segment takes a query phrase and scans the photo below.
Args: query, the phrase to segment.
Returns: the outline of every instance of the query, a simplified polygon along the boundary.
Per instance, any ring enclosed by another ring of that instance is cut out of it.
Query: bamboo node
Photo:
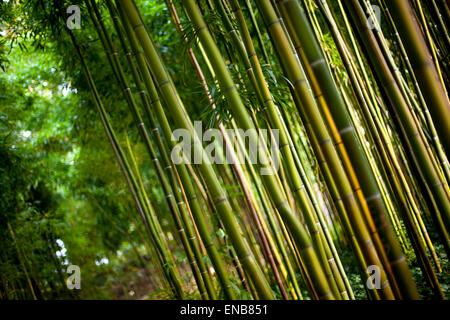
[[[293,82],[292,85],[293,87],[297,87],[295,86],[299,85],[303,83],[305,83],[308,81],[304,78],[300,78],[302,79],[299,79]]]
[[[345,127],[338,132],[342,135],[350,133],[354,131],[354,127],[352,125],[348,125],[350,126]]]
[[[197,28],[196,31],[198,33],[203,30],[207,29],[207,26],[205,25],[202,26]]]
[[[168,80],[166,80],[158,84],[158,87],[161,89],[166,86],[170,84],[170,81]]]
[[[319,297],[320,300],[321,298],[321,300],[326,298],[327,297],[333,297],[332,293],[330,292],[332,291],[328,291],[327,293]]]
[[[322,57],[318,59],[317,60],[310,63],[310,65],[313,69],[314,68],[318,65],[323,64],[321,63],[325,63],[325,61],[323,57]]]
[[[368,203],[376,200],[382,197],[380,193],[377,193],[371,196],[366,198],[366,202]]]
[[[133,27],[134,31],[135,31],[140,28],[144,28],[146,27],[142,24],[138,24]]]
[[[235,84],[234,84],[230,86],[225,88],[225,89],[222,90],[223,93],[225,93],[229,91],[236,90],[236,88]]]
[[[277,19],[275,20],[274,20],[270,22],[269,21],[266,25],[267,28],[269,28],[273,25],[278,24],[281,22],[281,19]]]
[[[218,205],[222,203],[227,201],[226,195],[225,197],[220,198],[214,201],[215,204]]]

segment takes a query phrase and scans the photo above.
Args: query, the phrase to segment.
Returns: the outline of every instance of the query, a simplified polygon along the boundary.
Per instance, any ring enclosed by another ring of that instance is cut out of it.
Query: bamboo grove
[[[132,0],[86,0],[81,2],[83,22],[94,27],[103,51],[98,56],[107,62],[130,113],[146,153],[145,161],[155,173],[166,203],[167,213],[155,210],[143,180],[142,171],[127,139],[127,145],[109,118],[116,110],[105,106],[104,97],[96,88],[96,78],[85,58],[88,52],[75,30],[66,29],[92,97],[92,101],[136,208],[134,215],[145,228],[144,241],[159,271],[154,274],[175,300],[194,296],[199,299],[302,299],[354,300],[357,286],[369,300],[423,299],[416,281],[423,281],[434,299],[446,299],[444,289],[446,268],[443,264],[450,252],[450,103],[448,98],[450,41],[449,34],[450,10],[446,1],[394,0],[198,0],[162,1],[185,51],[179,53],[195,72],[189,76],[192,85],[198,84],[195,94],[203,104],[185,105],[183,89],[176,86],[173,79],[178,77],[165,62],[164,50],[153,39],[151,26],[145,24],[140,5]],[[203,114],[203,127],[219,129],[220,150],[235,160],[242,156],[246,161],[217,164],[209,162],[207,145],[195,128],[196,114]],[[184,153],[183,161],[175,163],[172,154],[178,144],[172,135],[180,128],[190,133],[192,153],[202,161],[193,164]],[[257,140],[264,129],[277,131],[280,137],[276,143],[270,136],[263,140],[258,163],[251,162],[243,130]],[[167,215],[176,233],[177,248],[170,246],[160,220]],[[183,250],[193,281],[182,277],[175,250]],[[358,275],[356,282],[348,277],[349,268],[342,260],[349,253]],[[272,146],[279,152],[279,168],[273,165]],[[413,259],[420,269],[419,277],[410,271]],[[241,134],[230,135],[228,129],[234,129]]]

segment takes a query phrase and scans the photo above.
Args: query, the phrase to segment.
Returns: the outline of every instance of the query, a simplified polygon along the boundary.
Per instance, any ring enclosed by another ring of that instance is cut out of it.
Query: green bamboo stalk
[[[343,198],[354,228],[359,232],[355,233],[365,245],[363,249],[364,257],[374,264],[381,266],[379,259],[364,223],[357,203],[350,186],[339,161],[321,116],[316,108],[306,82],[305,75],[291,49],[289,43],[285,34],[274,11],[269,2],[259,2],[261,11],[268,27],[274,44],[282,57],[280,61],[288,77],[294,88],[294,99],[304,120],[305,127],[308,131],[308,135],[316,152],[323,150],[325,156],[336,179],[339,179],[340,191],[344,195]],[[388,298],[392,295],[388,286],[384,286],[383,290]],[[386,282],[384,272],[382,272],[383,282]],[[321,93],[318,97],[322,97]],[[317,141],[316,134],[319,139]],[[362,265],[366,264],[361,262]]]
[[[299,160],[297,153],[278,109],[274,103],[266,83],[261,66],[258,59],[248,30],[246,26],[244,17],[240,9],[238,2],[235,0],[231,2],[233,11],[237,18],[239,27],[243,38],[244,44],[247,49],[248,58],[251,62],[252,70],[256,76],[256,80],[263,99],[267,111],[267,115],[274,128],[280,129],[280,144],[286,147],[280,147],[287,163],[287,172],[289,176],[294,183],[293,190],[303,189],[304,185],[299,185],[301,175],[301,180],[305,183],[307,194],[313,203],[316,210],[315,216],[323,217],[321,211],[317,204],[314,194],[309,181]],[[343,286],[341,275],[334,274],[340,286],[340,291],[347,297],[346,289]],[[337,254],[330,256],[331,251],[327,250],[327,260],[333,264],[335,260],[339,261]],[[328,237],[325,247],[335,252],[334,245]],[[309,224],[308,227],[313,231],[318,222],[317,217],[313,217],[310,221],[312,221],[314,225]],[[319,228],[323,241],[325,238],[323,229]],[[300,177],[298,172],[293,163],[295,163],[300,172]],[[342,274],[343,268],[340,269]],[[286,159],[291,159],[290,162]],[[305,211],[302,210],[305,216]]]
[[[119,1],[134,29],[148,61],[152,62],[150,64],[151,70],[155,77],[163,97],[171,111],[177,115],[176,122],[182,127],[188,130],[192,133],[192,125],[187,121],[182,107],[179,105],[181,101],[177,97],[169,79],[167,72],[163,66],[159,56],[156,52],[150,39],[141,21],[137,10],[131,1]],[[213,194],[215,204],[225,224],[226,229],[230,236],[238,254],[243,261],[243,265],[247,268],[254,279],[254,282],[266,298],[270,298],[271,294],[259,269],[255,263],[253,258],[249,253],[246,245],[241,237],[240,232],[235,220],[230,213],[230,207],[223,190],[217,182],[215,175],[207,161],[203,161],[203,165],[199,166],[208,183],[209,189],[212,189],[211,194]],[[195,151],[204,156],[205,156],[199,142],[194,144]],[[224,289],[229,291],[227,295],[233,295],[229,289],[229,285],[225,285]],[[198,142],[198,137],[193,133],[194,138]],[[189,179],[186,172],[185,180]],[[169,134],[168,138],[169,140],[171,132],[167,132]]]
[[[236,155],[231,147],[229,139],[225,132],[225,128],[221,122],[219,126],[226,147],[227,153],[231,158],[236,175],[240,185],[244,193],[245,198],[251,212],[256,223],[258,231],[263,243],[262,244],[263,249],[271,267],[283,297],[287,300],[287,295],[284,287],[282,284],[280,276],[267,241],[267,235],[263,232],[261,224],[260,215],[255,206],[254,202],[251,197],[251,195],[244,177],[242,169],[238,163]],[[192,48],[189,48],[189,53],[190,59],[199,77],[205,92],[212,105],[212,108],[215,108],[206,83],[205,79],[193,52]],[[172,0],[168,0],[168,6],[171,12],[177,28],[181,33],[183,31],[173,4]]]
[[[436,171],[424,145],[424,143],[414,120],[409,112],[409,109],[382,55],[371,30],[365,27],[364,14],[358,4],[352,2],[352,10],[351,12],[355,14],[354,21],[360,25],[364,24],[364,29],[357,29],[365,35],[361,38],[365,46],[370,47],[369,57],[374,64],[383,68],[377,67],[375,70],[378,77],[382,84],[383,89],[390,98],[395,107],[392,112],[398,113],[397,118],[401,126],[401,131],[408,146],[413,150],[414,154],[413,159],[418,170],[427,185],[428,191],[438,207],[447,230],[450,228],[450,202],[449,194],[442,183],[439,175]],[[408,137],[415,137],[414,139],[408,140]]]
[[[185,229],[187,228],[181,219],[179,210],[178,210],[173,197],[172,189],[169,184],[154,150],[150,142],[147,140],[147,147],[154,166],[166,196],[176,227],[181,239],[184,250],[185,249],[187,257],[202,298],[206,298],[207,293],[205,285],[201,276],[196,257],[194,257],[191,244],[188,240]],[[121,31],[117,16],[111,2],[107,1],[108,8],[113,19],[114,25],[123,49],[126,56],[139,92],[142,92],[142,88],[137,71],[131,59],[131,53],[129,52]],[[138,116],[139,125],[142,131],[141,132],[146,132],[142,120]],[[149,137],[146,133],[142,134],[146,139]],[[143,104],[147,103],[147,101],[144,97]],[[136,114],[140,113],[136,110],[134,110]],[[190,238],[193,235],[189,235]]]
[[[361,187],[364,193],[365,200],[370,209],[376,224],[379,234],[385,243],[389,243],[388,257],[401,290],[405,297],[418,298],[418,293],[408,267],[393,233],[392,228],[386,219],[387,209],[381,198],[381,194],[369,165],[368,161],[361,147],[360,142],[356,135],[355,130],[350,120],[349,116],[342,98],[338,91],[330,73],[316,39],[312,35],[311,28],[301,8],[297,2],[289,0],[281,1],[286,6],[289,17],[295,29],[296,36],[302,41],[304,50],[313,71],[321,85],[327,89],[322,91],[325,98],[333,107],[329,109],[338,127],[344,143],[345,147],[353,151],[348,154],[361,181]]]
[[[248,115],[236,90],[236,88],[230,76],[216,45],[213,41],[204,21],[197,7],[194,2],[189,0],[183,2],[188,13],[197,30],[197,35],[204,47],[212,64],[216,70],[216,75],[223,92],[230,102],[230,106],[240,125],[245,129],[255,129],[251,119]],[[269,190],[277,205],[281,208],[285,208],[285,210],[279,210],[285,212],[285,219],[291,219],[290,224],[294,226],[298,235],[296,240],[300,248],[305,248],[305,237],[301,235],[304,231],[301,225],[295,220],[289,207],[287,206],[286,199],[280,198],[279,190],[275,189],[276,184],[275,179],[276,176],[270,175],[264,175],[262,178]],[[316,269],[310,274],[315,277],[314,281],[323,295],[322,298],[333,297],[324,278],[322,279],[321,269],[318,263]],[[314,265],[319,262],[313,250],[307,250],[311,253],[308,260]],[[269,163],[269,161],[260,161],[264,163]]]
[[[227,30],[232,37],[233,42],[238,51],[240,56],[244,63],[245,69],[251,83],[255,90],[261,105],[264,105],[267,115],[274,128],[278,129],[280,134],[280,147],[285,165],[281,168],[280,173],[285,168],[289,177],[289,183],[295,192],[309,227],[315,239],[313,242],[316,250],[322,250],[323,246],[320,243],[324,241],[322,230],[317,228],[317,219],[312,207],[310,206],[311,202],[301,180],[300,176],[295,166],[291,150],[292,146],[289,142],[284,129],[279,118],[275,105],[269,92],[262,74],[262,70],[259,64],[255,64],[253,60],[257,60],[253,46],[250,52],[246,52],[245,44],[249,44],[247,40],[244,45],[237,32],[227,17],[227,13],[221,1],[216,1],[224,21]],[[336,296],[340,295],[339,290],[335,289],[333,277],[328,262],[324,260],[322,263],[326,270]],[[327,256],[328,261],[333,262],[334,257]],[[325,251],[330,255],[331,251]],[[341,287],[341,290],[345,291],[345,289]],[[255,70],[257,75],[255,79]],[[237,8],[235,3],[234,8]],[[253,58],[252,62],[249,61]],[[319,209],[315,206],[316,210]]]
[[[139,214],[144,223],[148,235],[158,253],[158,257],[166,278],[175,296],[181,298],[182,294],[181,286],[179,283],[177,275],[173,269],[173,265],[167,257],[167,253],[160,242],[155,238],[156,231],[153,225],[147,218],[148,214],[144,211],[144,207],[136,189],[137,183],[124,156],[120,146],[108,120],[97,90],[89,71],[88,67],[72,32],[69,30],[69,34],[81,63],[90,88],[93,96],[93,100],[100,117],[107,136],[122,172],[133,199],[136,205]]]
[[[359,81],[354,76],[358,77],[353,68],[352,61],[348,58],[346,49],[342,39],[335,25],[329,21],[338,45],[339,50],[345,62],[345,64],[357,94],[358,100],[363,107],[365,113],[365,117],[370,125],[370,131],[372,135],[376,135],[374,139],[382,157],[381,166],[386,172],[389,168],[384,169],[384,164],[394,162],[395,168],[391,168],[395,173],[394,175],[385,173],[387,180],[391,182],[395,189],[394,194],[398,199],[398,203],[402,205],[401,211],[404,222],[410,224],[408,230],[416,228],[418,223],[419,228],[410,232],[422,234],[422,229],[425,236],[424,242],[429,248],[438,269],[439,270],[439,263],[433,247],[426,231],[423,229],[421,224],[416,221],[416,215],[420,220],[420,212],[414,199],[411,195],[411,192],[403,174],[398,165],[395,155],[388,156],[388,153],[385,149],[385,144],[380,141],[377,130],[367,107],[366,101],[362,95],[362,91],[359,85]],[[423,250],[423,245],[419,248],[415,248],[417,253],[427,257]],[[321,8],[325,13],[327,17],[326,5],[323,0]],[[397,173],[404,184],[400,185]],[[429,263],[427,269],[434,273]],[[421,250],[423,252],[417,252],[417,250]],[[376,122],[378,126],[380,122]],[[384,142],[386,140],[383,135]],[[409,198],[407,200],[404,195]],[[370,105],[370,100],[367,101]],[[375,120],[378,120],[375,115]],[[332,19],[330,16],[328,19]]]

